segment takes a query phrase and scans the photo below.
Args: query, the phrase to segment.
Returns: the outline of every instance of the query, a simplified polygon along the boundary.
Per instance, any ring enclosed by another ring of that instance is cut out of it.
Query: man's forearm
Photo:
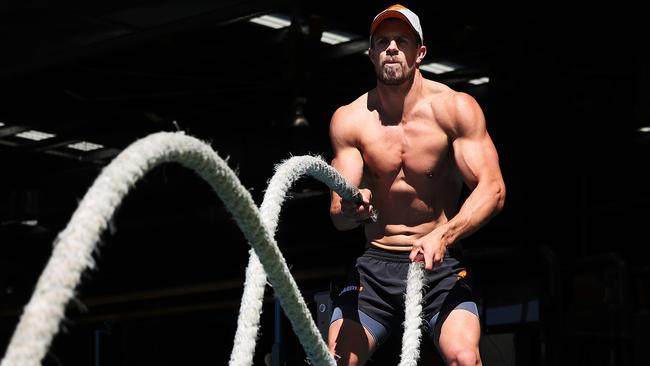
[[[330,216],[334,225],[338,230],[345,231],[353,229],[359,226],[361,224],[358,221],[351,219],[343,214],[340,209],[334,208],[330,210]]]
[[[449,221],[440,228],[443,232],[441,237],[446,245],[450,245],[454,243],[458,240],[471,234],[481,227],[503,208],[505,197],[505,188],[502,181],[496,180],[488,182],[479,183],[465,201],[457,214]]]

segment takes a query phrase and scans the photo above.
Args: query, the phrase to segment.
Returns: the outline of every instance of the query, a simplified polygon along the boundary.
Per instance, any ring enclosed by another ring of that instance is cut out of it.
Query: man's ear
[[[416,62],[419,65],[421,63],[425,56],[427,51],[426,46],[423,45],[419,47],[417,55]]]
[[[374,58],[372,56],[373,49],[370,47],[368,50],[368,56],[373,64],[374,65],[375,63]]]

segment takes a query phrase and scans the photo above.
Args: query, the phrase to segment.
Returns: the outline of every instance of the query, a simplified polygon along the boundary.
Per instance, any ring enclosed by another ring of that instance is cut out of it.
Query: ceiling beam
[[[128,27],[121,27],[116,23],[114,28],[107,32],[99,32],[96,37],[84,40],[84,44],[70,46],[70,37],[63,39],[47,47],[45,51],[39,53],[37,58],[25,59],[22,53],[17,53],[13,58],[9,58],[5,55],[12,55],[12,50],[3,50],[5,64],[0,69],[0,79],[10,79],[23,76],[45,69],[72,63],[74,60],[99,54],[129,45],[138,44],[153,39],[159,38],[186,30],[209,26],[210,27],[220,27],[244,20],[272,9],[277,5],[277,1],[250,0],[252,1],[236,1],[224,6],[222,2],[213,2],[201,12],[194,11],[194,15],[187,16],[180,18],[167,17],[167,22],[139,30]]]

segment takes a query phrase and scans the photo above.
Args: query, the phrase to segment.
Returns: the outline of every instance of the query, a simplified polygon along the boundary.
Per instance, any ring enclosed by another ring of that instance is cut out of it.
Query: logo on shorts
[[[341,291],[340,290],[339,296],[351,291],[356,291],[360,292],[363,291],[363,287],[361,286],[357,286],[352,285],[344,287]]]

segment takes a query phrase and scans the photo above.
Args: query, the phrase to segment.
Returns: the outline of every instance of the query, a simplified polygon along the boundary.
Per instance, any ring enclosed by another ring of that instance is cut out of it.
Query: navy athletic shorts
[[[410,260],[408,251],[391,251],[370,247],[357,260],[345,285],[334,300],[334,308],[330,323],[342,318],[353,320],[362,324],[372,335],[377,345],[385,343],[393,329],[401,329],[404,318],[404,296],[406,292],[406,281]],[[437,344],[441,326],[449,313],[455,309],[465,309],[478,316],[478,310],[469,285],[465,279],[466,270],[461,266],[459,261],[449,254],[448,250],[442,263],[430,271],[425,271],[425,278],[423,304],[423,314],[426,330],[433,341]]]

